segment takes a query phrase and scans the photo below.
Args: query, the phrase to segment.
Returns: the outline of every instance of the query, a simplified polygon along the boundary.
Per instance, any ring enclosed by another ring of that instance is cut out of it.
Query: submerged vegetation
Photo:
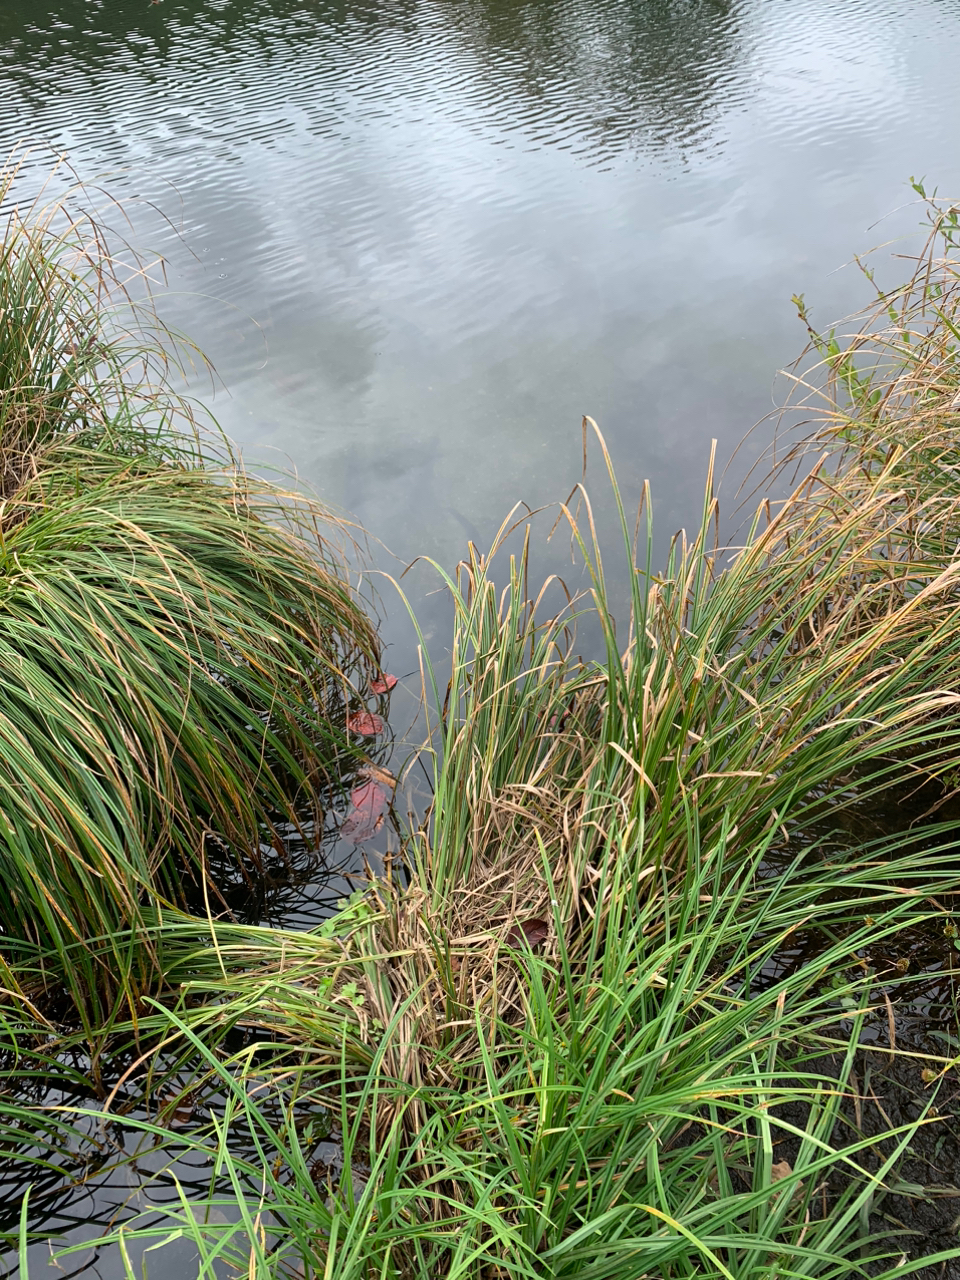
[[[622,527],[630,616],[615,620],[587,493],[581,487],[557,514],[589,576],[589,590],[570,602],[555,582],[530,591],[526,535],[506,522],[489,557],[472,548],[453,577],[438,570],[454,605],[449,671],[421,648],[427,741],[411,761],[431,774],[429,809],[396,817],[396,849],[383,870],[314,932],[265,929],[229,918],[216,868],[231,859],[248,878],[293,829],[309,841],[360,766],[348,719],[378,671],[377,638],[321,537],[324,516],[219,458],[160,379],[151,345],[103,328],[124,286],[93,223],[11,222],[0,267],[11,316],[25,281],[46,361],[36,369],[4,319],[3,420],[12,426],[2,533],[0,765],[3,1046],[0,1142],[31,1185],[3,1226],[25,1275],[45,1196],[137,1143],[211,1161],[207,1193],[187,1192],[172,1171],[173,1200],[114,1222],[102,1238],[119,1246],[128,1271],[188,1242],[195,1275],[486,1280],[502,1277],[654,1278],[899,1277],[960,1259],[953,1240],[925,1254],[889,1209],[890,1196],[952,1194],[931,1182],[905,1189],[899,1170],[956,1074],[957,1029],[906,1051],[900,1018],[929,978],[887,958],[899,939],[923,928],[943,944],[933,963],[950,1004],[960,852],[950,810],[960,729],[960,266],[956,212],[931,204],[932,230],[910,282],[878,297],[851,333],[812,335],[818,365],[796,383],[809,423],[775,468],[796,478],[786,499],[762,501],[737,550],[719,548],[711,469],[700,527],[655,565],[650,495],[634,529],[598,433]],[[860,1104],[872,1063],[907,1056],[921,1073],[925,1099],[908,1122],[867,1130]],[[909,797],[913,819],[867,839],[854,818],[890,793]],[[63,372],[80,344],[57,325],[77,314],[107,354]],[[596,661],[575,656],[578,625],[602,637]],[[55,1081],[55,1100],[26,1084]]]

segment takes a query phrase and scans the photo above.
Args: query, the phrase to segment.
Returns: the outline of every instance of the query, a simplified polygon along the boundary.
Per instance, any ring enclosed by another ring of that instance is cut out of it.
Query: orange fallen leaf
[[[506,936],[507,943],[512,946],[518,946],[525,939],[532,948],[539,945],[548,937],[549,927],[547,922],[538,918],[532,918],[525,921],[513,923]]]
[[[176,1095],[168,1095],[160,1100],[163,1105],[165,1118],[168,1124],[172,1127],[183,1126],[189,1124],[193,1118],[195,1113],[194,1102],[190,1096]]]
[[[381,827],[392,799],[396,781],[389,771],[370,765],[359,772],[357,785],[351,790],[351,806],[340,828],[340,836],[356,844],[373,836]]]
[[[375,736],[381,733],[384,727],[382,719],[375,714],[367,711],[356,711],[347,716],[347,726],[348,730],[363,736]]]
[[[391,691],[397,685],[397,677],[387,673],[382,673],[379,677],[370,681],[370,689],[373,694],[379,695],[383,695]]]

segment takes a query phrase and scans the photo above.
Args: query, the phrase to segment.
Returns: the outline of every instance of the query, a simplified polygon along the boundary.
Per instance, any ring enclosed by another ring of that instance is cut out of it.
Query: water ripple
[[[456,556],[463,526],[525,494],[538,499],[567,491],[569,474],[554,442],[582,409],[597,413],[645,474],[661,466],[666,493],[680,495],[697,475],[686,463],[714,434],[731,444],[768,407],[771,370],[796,350],[784,300],[805,285],[815,260],[831,268],[859,246],[863,225],[901,201],[904,178],[934,164],[944,185],[958,168],[951,124],[960,109],[960,0],[473,0],[6,0],[0,8],[0,118],[5,139],[43,139],[115,190],[143,198],[136,235],[171,257],[170,317],[209,350],[238,399],[222,405],[226,426],[246,442],[285,450],[327,494],[414,551],[449,537]],[[171,222],[151,219],[148,201],[161,205]],[[495,461],[476,466],[478,440]]]

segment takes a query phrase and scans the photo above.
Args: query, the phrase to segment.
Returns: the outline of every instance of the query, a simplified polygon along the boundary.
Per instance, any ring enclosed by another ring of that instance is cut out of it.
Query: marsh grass
[[[0,952],[6,964],[26,974],[30,1001],[56,1001],[62,991],[79,1012],[93,1042],[121,1004],[135,1015],[141,995],[162,981],[148,929],[167,907],[193,901],[223,909],[207,865],[228,860],[247,878],[259,876],[262,850],[282,850],[285,831],[313,840],[361,757],[346,728],[346,708],[377,665],[378,641],[335,547],[338,530],[314,502],[242,472],[212,428],[201,431],[188,402],[170,389],[179,347],[150,306],[150,265],[128,254],[86,205],[82,187],[47,206],[11,207],[0,253],[0,799]],[[0,176],[0,204],[14,199],[16,165]]]
[[[19,496],[25,516],[5,537],[0,572],[5,588],[0,621],[2,801],[0,925],[11,964],[29,948],[59,952],[63,973],[83,974],[83,987],[98,991],[97,967],[143,985],[155,965],[148,950],[118,953],[111,939],[125,926],[183,900],[191,879],[201,900],[209,841],[226,850],[250,877],[257,874],[261,846],[282,846],[279,827],[316,828],[356,761],[344,724],[351,673],[361,685],[376,652],[376,640],[335,573],[321,570],[315,547],[291,534],[289,506],[235,474],[104,462],[97,456],[69,454]],[[65,950],[80,940],[85,945],[68,965]]]
[[[881,986],[896,999],[904,979],[864,972],[857,954],[922,915],[943,919],[926,894],[950,894],[956,876],[942,865],[951,844],[888,862],[884,874],[922,893],[894,889],[877,870],[888,850],[872,850],[859,867],[811,865],[773,883],[745,874],[730,888],[723,843],[701,850],[693,831],[686,890],[657,900],[609,859],[602,871],[617,945],[573,948],[560,961],[523,949],[503,954],[501,968],[522,993],[519,1002],[446,1028],[445,1043],[430,1056],[430,1077],[414,1084],[389,1069],[405,1047],[404,1009],[377,1028],[358,988],[339,984],[339,921],[322,937],[223,927],[215,956],[186,923],[167,936],[169,972],[185,981],[180,1012],[156,1011],[153,1027],[192,1049],[202,1066],[189,1088],[217,1093],[209,1127],[185,1139],[190,1150],[210,1155],[215,1185],[208,1199],[190,1198],[119,1226],[104,1238],[127,1248],[192,1238],[199,1251],[198,1276],[218,1258],[249,1274],[357,1276],[734,1276],[898,1274],[899,1249],[864,1230],[896,1159],[928,1117],[893,1133],[893,1152],[856,1128],[852,1074],[859,1031],[877,1022]],[[817,964],[778,981],[761,981],[766,963],[797,926],[812,919],[828,929],[845,923],[842,939],[824,943]],[[318,1165],[311,1129],[321,1115],[340,1127],[343,1168]],[[253,1040],[237,1053],[217,1049],[226,1026],[244,1026]],[[164,1141],[169,1134],[160,1118],[126,1120],[133,1131]],[[886,1255],[889,1265],[865,1271],[862,1260]],[[395,954],[369,958],[389,970]],[[832,1054],[831,1072],[811,1062]],[[352,928],[377,926],[369,915]]]
[[[472,547],[453,575],[438,570],[455,608],[449,669],[437,670],[422,646],[431,806],[404,825],[400,855],[319,930],[301,935],[188,916],[154,900],[132,926],[111,920],[109,947],[118,959],[147,939],[174,1000],[142,999],[136,1021],[110,1027],[130,1048],[116,1085],[102,1081],[100,1114],[163,1144],[170,1129],[155,1100],[168,1094],[156,1044],[196,1072],[183,1089],[208,1098],[209,1124],[177,1139],[212,1158],[211,1194],[118,1226],[104,1238],[125,1248],[191,1240],[202,1276],[225,1264],[249,1275],[478,1280],[549,1275],[583,1280],[882,1276],[889,1280],[960,1256],[956,1249],[922,1259],[882,1234],[877,1210],[898,1160],[934,1113],[936,1083],[957,1069],[950,1057],[926,1058],[932,1108],[879,1143],[858,1121],[856,1055],[897,1052],[895,1007],[915,989],[910,976],[871,969],[869,955],[915,925],[941,930],[948,969],[960,862],[954,823],[938,820],[936,804],[911,827],[865,843],[846,816],[894,786],[948,796],[960,732],[960,450],[956,437],[960,315],[955,212],[933,206],[931,236],[906,287],[882,296],[850,337],[813,335],[818,367],[796,385],[819,400],[819,421],[781,464],[797,468],[793,490],[781,503],[761,503],[735,554],[718,547],[711,461],[700,522],[656,570],[649,493],[636,526],[626,516],[600,432],[584,423],[607,468],[630,589],[629,616],[614,620],[588,493],[581,486],[558,513],[588,573],[590,590],[555,612],[556,584],[530,591],[526,549],[506,562],[510,520],[487,557]],[[171,770],[183,790],[131,792],[134,813],[159,814],[160,848],[186,846],[180,815],[216,804],[221,752],[208,766],[206,729]],[[281,612],[294,632],[268,677],[294,682],[290,712],[264,756],[282,795],[304,770],[297,722],[302,611]],[[86,963],[91,936],[63,936],[31,962],[40,973]],[[146,592],[165,611],[196,606],[167,530],[175,573]],[[196,659],[205,672],[239,652],[242,679],[257,681],[260,665],[234,639]],[[313,1117],[338,1127],[343,1168],[317,1164]],[[575,627],[586,620],[604,639],[598,661],[576,657]],[[797,936],[818,938],[806,964],[785,969],[778,960]],[[58,464],[31,483],[65,501],[69,484]],[[40,1045],[38,1015],[20,999],[20,1041]],[[221,588],[237,608],[236,635],[247,637],[246,596],[231,581]],[[137,1117],[117,1102],[141,1078],[149,1111]],[[204,691],[221,716],[232,665]],[[231,733],[230,769],[245,778],[244,736]],[[6,985],[29,995],[30,962],[24,955]],[[166,689],[148,726],[167,742]],[[65,1042],[48,1025],[41,1053],[54,1063]],[[57,1123],[76,1124],[78,1108],[61,1107]],[[139,483],[134,463],[118,484]]]

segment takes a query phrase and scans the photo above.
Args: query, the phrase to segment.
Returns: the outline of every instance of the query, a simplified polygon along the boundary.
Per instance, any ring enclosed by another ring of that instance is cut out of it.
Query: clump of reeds
[[[377,661],[377,637],[325,532],[333,527],[315,503],[243,473],[212,433],[202,437],[186,401],[171,391],[166,376],[174,347],[150,306],[143,264],[122,260],[94,213],[79,213],[77,194],[44,209],[11,210],[0,243],[0,812],[0,952],[13,965],[37,961],[41,981],[54,992],[65,983],[93,1033],[120,995],[133,1006],[159,975],[145,923],[191,894],[220,910],[207,863],[227,859],[255,876],[263,848],[281,847],[284,832],[317,833],[357,758],[344,722],[353,679],[362,685]],[[15,172],[0,176],[0,203],[13,200]]]

